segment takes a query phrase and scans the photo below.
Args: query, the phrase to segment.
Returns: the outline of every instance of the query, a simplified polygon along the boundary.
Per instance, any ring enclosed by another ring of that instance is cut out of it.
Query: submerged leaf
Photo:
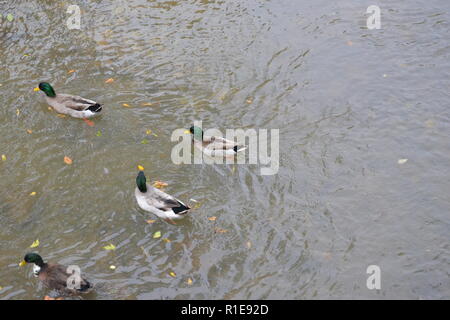
[[[216,228],[215,231],[217,233],[224,233],[228,232],[228,230],[219,228]]]
[[[101,131],[99,129],[96,134],[97,137],[101,137],[102,135]]]
[[[143,139],[141,142],[141,144],[148,144],[148,140],[147,139]]]
[[[190,278],[188,278],[186,282],[187,282],[188,285],[192,285],[193,284],[193,280]]]
[[[83,121],[88,125],[92,127],[94,126],[94,122],[88,119],[84,118],[83,117]]]
[[[30,246],[30,248],[34,248],[39,246],[40,242],[39,243],[39,239],[35,240]]]
[[[172,241],[170,239],[166,238],[162,238],[163,241],[167,243],[170,243]]]
[[[211,221],[216,221],[217,217],[215,216],[211,216],[213,217],[209,217],[208,220]]]
[[[149,224],[151,224],[155,222],[157,220],[147,220],[146,222]]]

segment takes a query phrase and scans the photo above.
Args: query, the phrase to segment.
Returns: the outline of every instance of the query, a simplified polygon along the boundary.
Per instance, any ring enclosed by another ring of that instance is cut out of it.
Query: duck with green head
[[[57,112],[62,114],[69,115],[75,118],[90,118],[94,116],[99,115],[102,110],[102,106],[95,101],[86,99],[79,96],[72,95],[68,94],[56,94],[54,89],[49,83],[45,82],[41,82],[38,87],[33,90],[37,91],[42,90],[46,96],[45,98],[47,103]]]
[[[32,263],[34,276],[38,277],[41,282],[49,289],[55,290],[63,294],[67,294],[71,295],[89,292],[92,286],[86,279],[80,277],[80,282],[78,288],[73,288],[75,289],[68,288],[68,278],[73,274],[67,272],[68,268],[62,265],[58,264],[45,263],[41,256],[36,253],[27,253],[24,258],[20,265],[21,266]]]
[[[246,147],[238,144],[233,141],[220,137],[212,136],[206,136],[201,128],[197,126],[191,126],[189,130],[185,132],[192,134],[194,146],[196,147],[209,157],[214,157],[230,158],[236,156],[240,152],[244,151]]]
[[[183,202],[168,194],[146,183],[146,178],[143,171],[140,170],[136,178],[136,182],[135,197],[140,208],[170,222],[173,220],[178,220],[184,218],[191,208],[183,203]]]

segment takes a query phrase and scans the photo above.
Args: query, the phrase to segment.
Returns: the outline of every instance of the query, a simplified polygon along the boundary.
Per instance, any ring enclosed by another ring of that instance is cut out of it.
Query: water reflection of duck
[[[102,110],[102,106],[95,101],[86,99],[81,97],[67,94],[56,94],[53,88],[50,84],[46,82],[39,83],[39,87],[34,89],[35,91],[42,90],[46,95],[46,101],[50,106],[54,108],[56,112],[63,114],[69,115],[75,118],[90,118],[99,114]]]

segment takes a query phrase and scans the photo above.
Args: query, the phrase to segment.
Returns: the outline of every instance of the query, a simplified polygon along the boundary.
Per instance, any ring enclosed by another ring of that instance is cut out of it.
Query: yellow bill
[[[189,130],[185,130],[184,133],[186,134],[190,134],[190,131]]]
[[[24,260],[20,262],[19,265],[21,267],[22,267],[28,263]]]
[[[40,90],[39,87],[35,87],[33,90],[34,92],[35,90],[35,92]]]

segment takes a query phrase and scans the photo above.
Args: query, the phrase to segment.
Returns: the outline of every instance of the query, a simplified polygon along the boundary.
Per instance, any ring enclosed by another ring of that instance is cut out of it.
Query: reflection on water
[[[0,162],[0,299],[41,299],[47,292],[33,277],[30,269],[16,266],[34,240],[40,239],[39,253],[47,260],[78,265],[98,287],[87,299],[203,299],[448,298],[449,207],[448,90],[449,78],[448,3],[437,1],[382,2],[382,30],[366,29],[366,5],[350,1],[332,2],[272,1],[77,1],[82,10],[82,30],[68,30],[66,25],[68,1],[1,1],[1,14],[13,13],[14,21],[0,20],[0,87],[3,104],[0,108],[0,151],[7,159]],[[170,160],[172,130],[189,127],[194,120],[202,120],[206,128],[280,128],[280,169],[276,176],[261,176],[259,166],[175,165]],[[166,191],[185,201],[194,198],[202,205],[189,217],[175,226],[161,221],[146,223],[152,217],[138,209],[133,193],[137,165],[144,166],[149,180],[168,182]],[[77,119],[61,118],[47,108],[41,93],[32,92],[40,80],[52,83],[57,91],[80,95],[104,103],[104,113],[92,127]],[[366,267],[373,264],[381,266],[382,291],[368,291]],[[112,242],[117,250],[107,251],[102,248]],[[71,166],[62,162],[65,155],[74,160]],[[157,230],[163,235],[158,240],[152,237]],[[407,158],[406,164],[398,165],[398,160]]]

